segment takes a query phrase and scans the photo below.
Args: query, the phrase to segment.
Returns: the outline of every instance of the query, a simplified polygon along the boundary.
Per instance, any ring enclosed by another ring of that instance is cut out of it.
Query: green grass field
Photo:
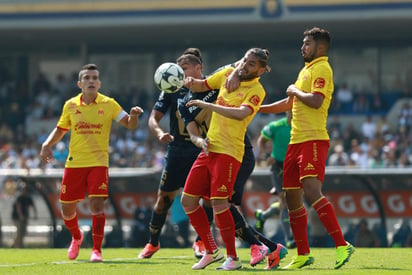
[[[137,255],[140,250],[135,248],[103,249],[103,263],[92,263],[88,262],[91,252],[91,248],[82,248],[78,259],[74,261],[68,261],[66,249],[0,249],[0,274],[108,274],[195,274],[217,272],[215,268],[220,264],[215,263],[200,271],[192,271],[191,267],[196,261],[192,249],[162,249],[150,259],[136,259]],[[335,250],[330,248],[313,248],[312,253],[315,258],[315,264],[300,270],[292,271],[280,270],[268,271],[264,270],[265,263],[260,264],[253,268],[249,264],[249,249],[242,248],[237,250],[243,264],[243,269],[236,271],[230,271],[231,274],[258,274],[264,272],[278,272],[282,274],[349,274],[353,275],[364,274],[372,275],[379,274],[412,274],[412,248],[389,248],[377,249],[357,248],[350,261],[339,270],[334,270]],[[287,264],[297,251],[293,249],[281,263],[281,267]]]

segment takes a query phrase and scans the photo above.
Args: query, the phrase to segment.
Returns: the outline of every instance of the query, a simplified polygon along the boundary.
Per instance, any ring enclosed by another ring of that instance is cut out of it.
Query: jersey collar
[[[308,63],[305,63],[305,67],[308,68],[319,62],[326,61],[327,63],[328,59],[328,56],[323,56],[319,57],[315,59]]]

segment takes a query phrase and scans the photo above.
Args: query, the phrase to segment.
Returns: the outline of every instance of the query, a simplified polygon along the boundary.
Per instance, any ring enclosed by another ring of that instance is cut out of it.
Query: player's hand
[[[208,156],[209,152],[208,149],[210,142],[211,141],[207,138],[206,138],[202,140],[201,145],[202,148],[205,154]]]
[[[240,81],[237,69],[236,69],[232,71],[232,72],[227,78],[224,85],[228,92],[231,92],[237,89],[240,85]]]
[[[266,162],[267,166],[273,166],[271,165],[275,164],[276,161],[275,160],[273,157],[270,156],[266,158]]]
[[[53,153],[51,148],[43,145],[41,148],[40,154],[41,160],[47,163],[48,163],[52,160],[53,156]]]
[[[294,84],[290,85],[289,85],[286,91],[286,94],[291,97],[295,96],[296,94],[296,88]]]
[[[141,107],[137,106],[135,106],[131,108],[130,111],[130,116],[140,116],[144,111]]]
[[[188,88],[188,89],[192,89],[194,81],[194,78],[189,76],[187,77],[186,77],[184,82],[184,86]]]
[[[186,103],[186,107],[197,106],[201,108],[202,108],[206,107],[208,103],[201,100],[191,100]]]
[[[167,144],[173,141],[174,141],[174,136],[169,133],[165,132],[166,133],[161,134],[158,138],[160,142]]]

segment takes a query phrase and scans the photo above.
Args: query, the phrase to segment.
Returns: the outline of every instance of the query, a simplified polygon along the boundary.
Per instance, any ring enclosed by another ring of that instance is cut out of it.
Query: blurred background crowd
[[[412,78],[397,81],[397,89],[389,93],[368,93],[356,91],[348,84],[337,85],[331,107],[328,128],[331,139],[331,143],[328,166],[345,166],[365,168],[406,167],[412,163],[412,108],[406,100],[396,111],[396,123],[390,123],[387,118],[388,113],[398,100],[412,99]],[[32,85],[25,89],[4,66],[0,74],[0,100],[1,104],[0,121],[0,168],[44,168],[45,164],[40,162],[39,154],[40,146],[49,133],[49,129],[38,129],[30,134],[26,131],[27,125],[40,120],[55,122],[59,118],[62,106],[67,99],[80,92],[77,86],[77,72],[67,75],[58,72],[55,80],[48,79],[45,74],[39,73]],[[147,119],[154,102],[159,94],[157,90],[147,91],[135,87],[129,88],[119,87],[108,94],[113,97],[128,111],[131,106],[138,105],[144,108],[145,112],[137,130],[131,132],[123,129],[114,123],[110,149],[110,167],[161,167],[165,149],[150,132],[147,126]],[[55,147],[53,163],[46,164],[46,168],[63,168],[68,152],[68,135]],[[259,114],[253,123],[254,127],[248,133],[255,142],[266,120],[277,119],[281,116]],[[268,87],[266,102],[271,102],[283,96],[279,88]],[[264,166],[263,160],[264,154],[258,151],[255,145],[255,150],[258,166]],[[354,123],[350,117],[364,121]],[[104,89],[104,78],[101,92],[106,93]],[[347,121],[342,121],[342,116]]]

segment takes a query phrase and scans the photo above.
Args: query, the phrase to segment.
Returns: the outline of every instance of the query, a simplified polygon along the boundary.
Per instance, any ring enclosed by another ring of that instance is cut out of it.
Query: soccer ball
[[[173,93],[178,91],[184,85],[185,75],[183,70],[178,64],[167,62],[169,63],[164,63],[159,66],[156,70],[154,74],[154,81],[159,90],[163,91],[167,93]]]

